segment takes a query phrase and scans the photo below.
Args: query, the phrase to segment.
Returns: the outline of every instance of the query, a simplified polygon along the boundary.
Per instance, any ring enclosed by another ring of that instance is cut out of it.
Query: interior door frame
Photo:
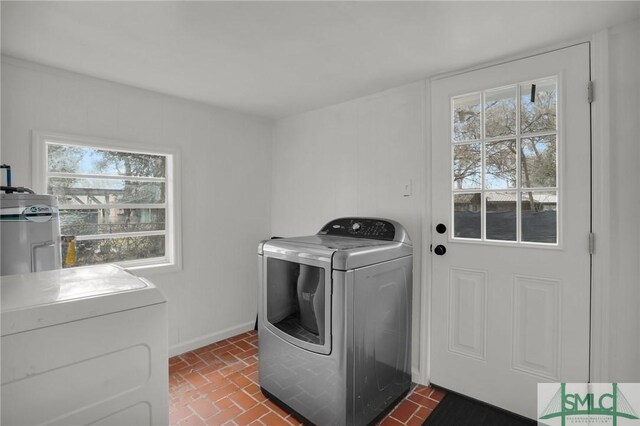
[[[429,170],[424,174],[425,204],[423,219],[422,235],[427,255],[423,257],[422,265],[423,269],[422,280],[420,328],[420,350],[419,375],[413,379],[424,385],[429,385],[431,376],[430,344],[431,340],[432,313],[430,308],[432,288],[433,256],[428,248],[432,246],[432,186],[431,163],[432,159],[431,114],[431,85],[434,81],[566,48],[579,44],[588,43],[590,54],[590,78],[594,85],[594,97],[590,107],[591,119],[591,232],[596,235],[609,235],[610,211],[604,207],[609,205],[609,196],[606,190],[610,177],[610,134],[609,65],[608,61],[609,47],[608,30],[606,29],[589,36],[575,39],[516,55],[503,58],[456,71],[436,75],[426,79],[425,88],[423,137],[426,148],[424,161]],[[610,297],[605,286],[608,281],[610,264],[610,245],[606,238],[597,239],[597,248],[591,256],[591,300],[589,376],[591,382],[609,382],[609,355],[607,344],[610,340]]]

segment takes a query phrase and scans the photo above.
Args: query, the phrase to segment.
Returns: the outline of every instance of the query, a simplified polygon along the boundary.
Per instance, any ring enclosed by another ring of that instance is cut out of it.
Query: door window
[[[267,287],[266,291],[267,305],[267,321],[283,332],[299,340],[313,344],[324,345],[325,341],[325,272],[324,268],[271,258],[267,258]]]
[[[558,158],[557,79],[553,77],[452,97],[451,116],[453,239],[521,243],[558,244]]]

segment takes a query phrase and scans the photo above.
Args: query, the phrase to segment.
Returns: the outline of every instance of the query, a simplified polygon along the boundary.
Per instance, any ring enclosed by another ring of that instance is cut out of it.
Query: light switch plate
[[[407,180],[403,185],[402,191],[402,195],[406,197],[411,196],[412,194],[412,182],[411,180]]]

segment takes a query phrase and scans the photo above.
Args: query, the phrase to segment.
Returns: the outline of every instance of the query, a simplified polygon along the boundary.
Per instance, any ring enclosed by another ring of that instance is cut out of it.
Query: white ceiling
[[[268,2],[22,2],[2,1],[2,53],[114,81],[272,118],[279,118],[373,93],[439,73],[461,68],[582,36],[612,25],[640,17],[640,1],[500,2]]]

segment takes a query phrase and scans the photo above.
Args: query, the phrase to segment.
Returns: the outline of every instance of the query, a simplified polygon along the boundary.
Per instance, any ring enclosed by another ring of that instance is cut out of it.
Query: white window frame
[[[165,232],[154,231],[133,233],[126,233],[127,236],[134,235],[148,235],[165,234],[165,256],[153,258],[116,262],[116,264],[130,270],[148,273],[162,273],[182,270],[181,206],[180,197],[180,151],[176,149],[99,138],[42,131],[32,131],[32,189],[37,193],[47,194],[47,180],[49,176],[47,160],[47,143],[96,148],[106,150],[166,156],[166,200],[164,205],[166,226]],[[114,234],[102,236],[106,239]],[[150,205],[146,207],[157,207],[157,205]]]
[[[474,244],[562,249],[562,211],[563,207],[562,198],[564,194],[561,184],[564,170],[560,162],[563,146],[562,139],[562,127],[561,104],[562,100],[561,87],[562,75],[548,75],[525,81],[515,81],[508,85],[485,88],[472,92],[457,95],[450,97],[450,112],[451,174],[450,180],[451,190],[451,223],[455,231],[455,195],[473,194],[479,193],[481,197],[481,238],[454,237],[452,232],[451,241]],[[520,146],[523,139],[551,135],[556,135],[556,187],[539,187],[527,188],[522,186],[521,153]],[[548,80],[554,80],[556,85],[556,129],[552,131],[522,133],[520,128],[521,102],[521,86]],[[549,243],[522,240],[522,203],[523,195],[527,192],[556,192],[556,243]],[[516,107],[516,133],[512,135],[504,135],[493,137],[487,137],[485,133],[485,98],[486,92],[509,88],[515,85]],[[516,240],[498,240],[486,238],[486,193],[507,192],[516,193]],[[512,188],[497,188],[487,189],[485,180],[486,168],[485,150],[487,144],[495,142],[504,142],[514,140],[516,144],[516,186]],[[480,188],[458,189],[454,187],[454,177],[455,146],[479,144],[481,148],[481,159]],[[479,95],[480,103],[480,138],[460,141],[454,141],[455,130],[454,117],[455,99],[467,97],[472,95]]]

